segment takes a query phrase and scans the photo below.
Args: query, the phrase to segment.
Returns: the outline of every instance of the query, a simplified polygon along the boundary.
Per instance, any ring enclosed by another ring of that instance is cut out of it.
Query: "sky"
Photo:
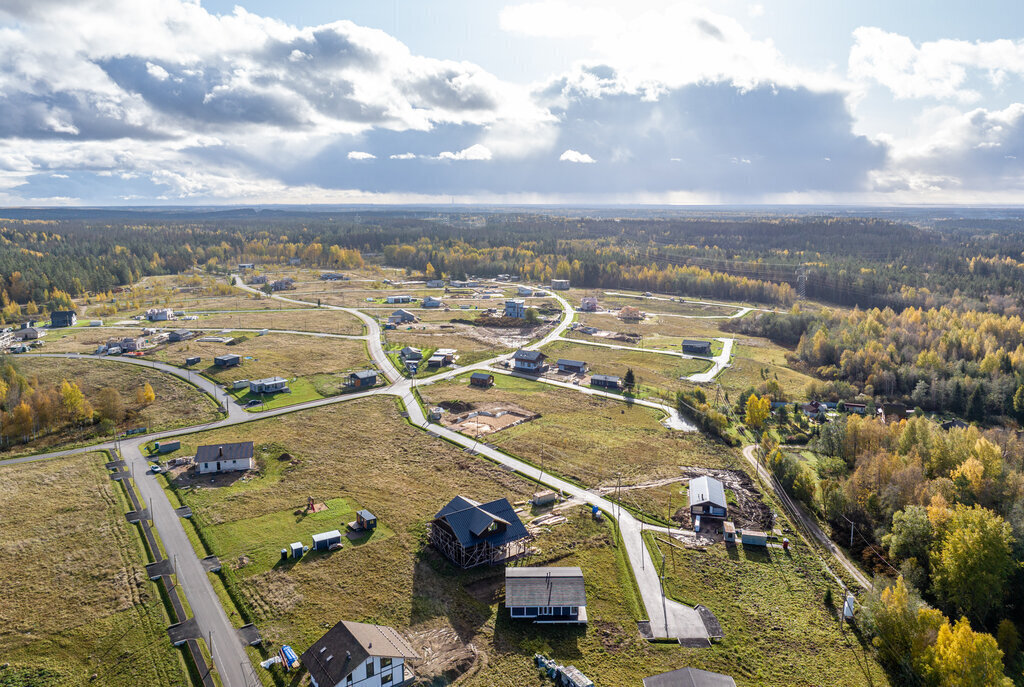
[[[698,0],[518,0],[68,0],[0,0],[0,206],[334,203],[687,204],[1021,204],[1024,189],[1024,2],[864,1],[859,2]]]

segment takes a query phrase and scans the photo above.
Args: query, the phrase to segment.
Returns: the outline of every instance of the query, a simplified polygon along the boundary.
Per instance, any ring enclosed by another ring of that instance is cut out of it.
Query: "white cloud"
[[[480,144],[475,144],[457,152],[444,151],[439,154],[437,159],[446,160],[473,161],[484,161],[491,160],[493,156],[491,150],[485,146]]]
[[[597,161],[588,154],[571,149],[568,149],[563,152],[558,160],[567,162],[591,164]]]
[[[908,37],[873,27],[860,27],[853,32],[854,42],[849,55],[848,71],[851,78],[862,83],[876,82],[887,88],[898,98],[952,98],[967,102],[976,101],[981,94],[969,85],[975,76],[980,76],[992,86],[999,86],[1008,74],[1024,74],[1024,41],[1001,40],[973,42],[947,39],[927,42],[916,45]]]
[[[396,160],[409,160],[414,159],[418,156],[416,154],[409,152],[404,153],[396,154],[389,155],[389,159]]]
[[[357,160],[355,161],[363,160],[367,160],[376,159],[376,156],[370,153],[362,151],[350,151],[347,155],[348,160]]]

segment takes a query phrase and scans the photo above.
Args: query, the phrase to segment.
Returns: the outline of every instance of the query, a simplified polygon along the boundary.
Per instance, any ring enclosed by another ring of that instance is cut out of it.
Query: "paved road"
[[[810,533],[820,544],[824,546],[848,573],[866,590],[871,590],[873,585],[870,579],[856,566],[851,562],[845,554],[820,528],[814,520],[805,513],[798,503],[793,502],[785,492],[781,490],[769,471],[757,462],[756,453],[758,447],[754,445],[749,445],[743,448],[743,455],[764,482],[770,485],[778,498],[786,507],[790,513],[802,526],[805,531]],[[845,589],[845,584],[837,578],[840,585]]]
[[[224,686],[259,686],[242,641],[230,620],[186,534],[180,518],[174,511],[161,486],[152,473],[147,473],[149,467],[140,447],[149,439],[135,439],[121,444],[122,456],[133,473],[135,483],[145,504],[150,510],[153,524],[157,531],[168,558],[174,562],[177,583],[184,593],[205,641],[213,640],[210,648],[215,667]]]
[[[568,342],[627,351],[636,351],[673,356],[688,359],[708,361],[712,363],[711,367],[704,371],[685,378],[686,380],[697,383],[704,383],[712,381],[721,371],[730,365],[731,353],[735,340],[731,338],[716,338],[723,343],[723,350],[719,355],[712,358],[697,356],[669,350],[643,348],[618,344],[613,344],[582,339],[559,337],[560,339]]]
[[[229,416],[204,425],[145,435],[120,442],[121,453],[133,470],[139,490],[152,512],[155,526],[169,557],[176,560],[179,584],[193,609],[200,631],[213,639],[213,657],[225,687],[244,687],[252,682],[251,667],[242,645],[163,490],[153,475],[147,473],[148,465],[140,449],[147,441],[249,422],[374,395],[396,395],[403,399],[413,423],[466,447],[473,446],[477,452],[543,483],[598,507],[617,518],[625,547],[655,636],[707,640],[707,633],[695,609],[664,598],[656,569],[642,539],[643,524],[626,511],[619,512],[611,501],[534,468],[528,464],[445,428],[428,423],[418,402],[412,394],[412,381],[401,376],[384,352],[376,320],[356,310],[337,306],[322,307],[351,313],[366,323],[369,332],[364,337],[374,361],[392,384],[364,392],[318,400],[254,414],[247,413],[235,404],[229,404]],[[59,357],[106,361],[150,367],[191,381],[216,399],[221,390],[215,383],[187,370],[155,361],[124,357],[104,358],[69,354],[31,354],[40,357]],[[563,308],[562,320],[547,335],[527,348],[537,349],[559,338],[573,319],[574,309],[564,298],[552,292]],[[42,460],[88,451],[116,448],[113,441],[90,446],[0,461],[0,465]],[[437,382],[474,369],[482,369],[511,356],[505,355],[437,375],[419,384]],[[637,404],[660,408],[669,416],[669,426],[677,425],[681,429],[690,429],[672,408],[641,399]],[[623,400],[621,396],[550,380],[540,380],[593,395]],[[274,295],[278,299],[303,304],[300,300]]]
[[[643,541],[642,534],[643,525],[626,510],[620,510],[613,502],[524,462],[449,429],[428,422],[411,391],[407,391],[402,396],[411,421],[417,426],[437,434],[456,444],[472,449],[477,453],[588,504],[597,506],[617,520],[627,555],[639,588],[646,613],[650,621],[652,632],[656,638],[675,638],[689,640],[708,640],[708,633],[696,610],[664,597],[658,572]]]

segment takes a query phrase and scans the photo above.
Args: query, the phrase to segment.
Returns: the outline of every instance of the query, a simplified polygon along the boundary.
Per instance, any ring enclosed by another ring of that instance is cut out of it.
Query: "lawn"
[[[666,584],[669,597],[689,603],[702,603],[714,612],[724,629],[725,638],[710,649],[686,651],[690,665],[733,675],[738,685],[796,685],[810,687],[820,685],[889,685],[886,675],[875,661],[870,648],[849,629],[840,631],[835,611],[841,611],[842,593],[824,573],[814,555],[802,545],[794,546],[788,554],[778,549],[762,549],[713,545],[703,551],[671,547],[659,542],[666,559]],[[832,584],[835,606],[829,610],[824,603],[825,589]]]
[[[197,322],[184,323],[193,328],[215,327],[222,328],[261,328],[306,331],[321,332],[334,334],[359,335],[363,334],[363,323],[357,318],[349,313],[333,310],[309,308],[280,311],[258,311],[227,313],[214,313],[201,315]]]
[[[685,359],[681,357],[650,352],[623,350],[557,340],[543,349],[552,365],[560,358],[586,361],[593,373],[615,375],[623,378],[628,369],[632,369],[640,387],[638,392],[641,396],[654,395],[669,399],[673,397],[674,392],[686,387],[680,377],[691,375],[708,369],[712,363],[702,360]],[[602,343],[613,343],[597,339]]]
[[[213,400],[187,382],[160,371],[131,364],[99,359],[85,360],[17,357],[12,360],[21,374],[31,380],[34,376],[42,384],[59,386],[64,379],[77,383],[87,399],[95,405],[101,388],[110,386],[119,391],[129,414],[119,428],[147,427],[151,432],[200,424],[220,418]],[[39,436],[29,443],[5,447],[3,458],[26,453],[34,453],[97,439],[94,434],[98,426],[74,427],[70,425],[56,432]],[[156,400],[148,406],[135,407],[135,393],[148,381],[156,393]]]
[[[608,295],[600,291],[597,295],[599,307],[610,310],[617,310],[627,306],[635,307],[646,312],[705,317],[726,317],[738,311],[743,305],[730,305],[726,306],[708,303],[678,302],[643,298],[638,294],[634,297]],[[574,306],[579,307],[582,297],[582,293],[579,298],[573,299]]]
[[[476,403],[506,401],[541,414],[540,418],[488,435],[485,440],[519,457],[588,487],[615,485],[618,474],[623,484],[643,483],[655,479],[679,476],[678,466],[737,467],[743,463],[736,451],[697,432],[681,432],[667,429],[660,423],[665,414],[658,410],[594,396],[533,381],[495,374],[495,386],[489,389],[468,386],[468,375],[461,375],[453,380],[416,387],[427,406],[450,400]]]
[[[92,453],[50,461],[0,467],[0,576],[4,600],[0,612],[0,658],[12,667],[0,668],[0,684],[58,687],[99,683],[106,686],[183,685],[190,683],[179,651],[171,647],[166,634],[168,622],[157,588],[144,574],[145,550],[137,526],[129,525],[124,517],[128,502],[120,486],[110,480],[102,464],[109,459],[106,454]]]

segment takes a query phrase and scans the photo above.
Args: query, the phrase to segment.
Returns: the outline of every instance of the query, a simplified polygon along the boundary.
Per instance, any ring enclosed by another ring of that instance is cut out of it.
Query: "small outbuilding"
[[[350,373],[349,378],[348,385],[354,388],[366,388],[374,386],[377,382],[377,372],[373,370],[363,370]]]
[[[173,441],[155,442],[154,446],[158,454],[163,454],[175,451],[180,449],[180,440],[171,440]]]
[[[712,354],[711,342],[700,340],[691,340],[687,339],[682,341],[682,352],[689,355],[705,356],[710,357]]]
[[[185,363],[186,366],[192,366],[197,364],[201,362],[201,357],[197,356],[194,356],[186,358]]]
[[[386,297],[386,302],[389,304],[401,304],[410,303],[412,299],[410,295],[390,295]]]
[[[756,530],[742,530],[740,533],[740,537],[741,541],[744,546],[751,546],[766,547],[767,545],[768,536],[765,532]]]
[[[621,386],[621,380],[618,376],[600,374],[596,374],[591,376],[590,382],[591,386],[610,389],[619,389]]]
[[[583,573],[579,567],[507,567],[505,574],[505,604],[513,619],[526,619],[538,623],[552,623],[583,624],[587,623],[586,594]]]
[[[427,296],[422,300],[421,305],[424,308],[439,308],[442,304],[442,299],[432,296]]]
[[[373,513],[365,509],[357,511],[356,518],[357,527],[362,530],[374,530],[377,526],[377,518]]]
[[[583,374],[586,370],[586,362],[568,359],[559,359],[557,363],[559,371],[565,373]]]
[[[241,356],[237,354],[224,354],[214,358],[214,366],[222,368],[227,368],[240,365],[241,361]]]
[[[192,331],[183,329],[175,330],[168,333],[168,342],[173,343],[180,342],[191,338],[195,335]]]
[[[332,546],[341,544],[342,535],[339,530],[332,530],[330,531],[312,535],[313,549],[317,551],[328,551]]]
[[[485,388],[491,387],[494,383],[494,377],[492,374],[484,372],[473,372],[470,377],[470,385]]]

